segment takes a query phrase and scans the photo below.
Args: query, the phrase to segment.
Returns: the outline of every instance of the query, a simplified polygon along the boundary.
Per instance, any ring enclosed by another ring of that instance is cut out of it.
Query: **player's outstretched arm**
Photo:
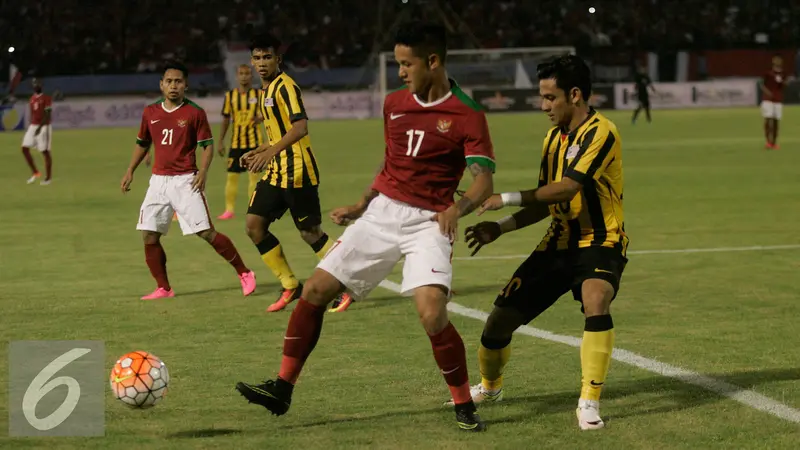
[[[550,215],[548,206],[539,203],[538,205],[527,207],[509,216],[504,217],[496,222],[488,221],[482,222],[466,228],[465,233],[465,238],[469,248],[473,250],[470,256],[473,256],[484,246],[496,240],[502,235],[537,223]]]
[[[374,182],[374,177],[372,182],[364,193],[362,197],[356,204],[348,206],[336,208],[331,212],[330,217],[335,224],[345,226],[360,217],[367,208],[371,201],[379,195],[379,192],[373,188]],[[384,160],[376,173],[376,177],[383,169],[385,162]]]
[[[455,205],[459,213],[459,217],[466,216],[474,211],[486,200],[492,195],[493,189],[493,175],[490,167],[477,163],[473,163],[468,168],[473,177],[473,182],[461,198],[457,201]]]

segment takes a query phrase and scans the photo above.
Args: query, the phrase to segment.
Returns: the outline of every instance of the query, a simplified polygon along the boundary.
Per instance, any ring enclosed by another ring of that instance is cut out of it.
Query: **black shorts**
[[[247,170],[241,166],[240,162],[240,158],[246,153],[255,149],[235,149],[231,148],[228,153],[227,168],[228,173],[241,173]]]
[[[648,109],[650,108],[650,102],[649,97],[639,97],[638,100],[639,105],[643,108]]]
[[[321,224],[321,210],[318,192],[318,186],[306,186],[299,188],[283,188],[272,185],[267,181],[261,180],[257,184],[251,197],[247,214],[257,215],[265,218],[271,223],[281,218],[289,210],[298,229],[302,230],[311,228]]]
[[[619,289],[620,280],[627,261],[619,249],[604,247],[589,247],[570,251],[566,250],[541,252],[535,252],[517,269],[512,278],[498,296],[494,304],[498,307],[514,307],[524,314],[526,324],[538,316],[552,305],[563,295],[572,290],[574,300],[582,302],[581,286],[584,281],[590,279],[602,279],[607,281],[613,286],[616,296]]]

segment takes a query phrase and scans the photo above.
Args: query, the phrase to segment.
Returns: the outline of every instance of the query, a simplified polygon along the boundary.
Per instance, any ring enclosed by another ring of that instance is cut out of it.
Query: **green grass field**
[[[100,438],[0,438],[2,448],[142,448],[465,448],[709,448],[796,448],[800,425],[691,384],[613,361],[602,403],[607,429],[592,433],[578,431],[574,413],[580,381],[579,353],[575,347],[518,334],[506,376],[506,402],[481,408],[490,430],[481,436],[457,432],[451,410],[440,406],[449,396],[411,302],[381,288],[345,313],[327,315],[322,338],[297,387],[291,412],[279,419],[244,401],[233,388],[237,380],[258,381],[277,372],[288,311],[269,315],[264,310],[277,294],[278,286],[244,233],[245,179],[241,180],[238,219],[215,224],[232,238],[260,281],[256,295],[244,299],[233,271],[204,241],[182,236],[176,222],[164,241],[176,299],[144,303],[137,298],[153,289],[135,222],[149,175],[144,167],[137,173],[132,192],[123,197],[118,187],[132,150],[136,129],[57,131],[54,136],[54,183],[47,187],[25,184],[28,173],[19,151],[20,133],[2,133],[0,267],[1,340],[96,339],[106,341],[107,371],[120,354],[141,348],[159,355],[168,365],[172,379],[166,402],[149,411],[130,411],[107,392],[106,435]],[[788,407],[800,409],[800,353],[797,349],[797,288],[800,242],[800,129],[791,125],[800,118],[800,109],[785,109],[780,151],[764,151],[760,113],[754,109],[655,112],[653,124],[630,125],[629,113],[609,113],[623,134],[626,228],[631,237],[630,258],[613,311],[618,348],[760,393]],[[355,201],[371,179],[382,154],[382,127],[379,121],[312,122],[312,141],[321,165],[323,210]],[[471,261],[463,240],[456,245],[454,303],[488,312],[497,292],[522,260],[512,256],[528,253],[543,235],[544,224],[500,238]],[[542,139],[548,125],[543,114],[489,116],[497,157],[496,191],[535,186]],[[584,323],[578,305],[567,296],[530,326],[562,335],[580,337]],[[312,271],[316,259],[287,219],[272,228],[286,247],[291,264],[302,278]],[[477,381],[477,349],[483,322],[454,314],[452,318],[467,344],[472,379]],[[212,215],[223,209],[224,163],[216,159],[207,189]],[[0,361],[0,430],[7,430],[7,347],[1,348]],[[651,253],[651,250],[720,249],[716,252]],[[754,246],[790,246],[765,250],[743,249]],[[343,230],[324,224],[333,236]],[[469,216],[460,228],[477,220]],[[389,280],[400,282],[399,270]]]

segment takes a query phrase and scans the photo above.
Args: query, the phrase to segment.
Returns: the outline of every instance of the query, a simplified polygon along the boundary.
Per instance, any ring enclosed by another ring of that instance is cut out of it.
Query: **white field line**
[[[709,253],[732,252],[760,251],[779,250],[800,249],[800,244],[788,244],[786,245],[754,246],[736,247],[688,248],[690,249],[673,249],[651,250],[631,250],[626,253],[629,255],[669,254]],[[517,254],[513,255],[499,255],[495,256],[487,255],[486,256],[478,255],[470,257],[469,256],[455,257],[452,259],[461,261],[478,260],[498,260],[521,259],[527,258],[531,254]]]
[[[710,391],[729,398],[748,406],[794,423],[800,423],[800,410],[795,409],[753,391],[688,370],[651,359],[626,350],[617,348],[613,350],[612,359],[663,376],[672,378],[704,388]],[[528,326],[522,326],[515,332],[522,334],[579,348],[581,344],[581,339],[570,336],[560,335],[543,330]],[[488,318],[488,313],[450,302],[447,309],[453,313],[485,322]],[[401,292],[401,285],[384,279],[379,286],[397,293]]]

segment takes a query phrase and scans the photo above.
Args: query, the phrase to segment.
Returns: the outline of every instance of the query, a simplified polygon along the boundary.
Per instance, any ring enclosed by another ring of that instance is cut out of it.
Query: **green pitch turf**
[[[506,376],[506,402],[480,409],[490,431],[479,436],[457,432],[452,411],[441,406],[449,396],[411,302],[381,288],[343,314],[327,314],[322,338],[298,384],[291,411],[279,419],[244,401],[233,389],[237,380],[259,381],[277,373],[288,311],[267,315],[264,308],[277,297],[278,286],[244,233],[245,179],[241,180],[237,219],[215,225],[230,236],[259,278],[257,294],[244,299],[233,271],[203,240],[182,236],[176,222],[165,240],[170,278],[178,297],[153,303],[137,300],[153,288],[135,223],[149,175],[144,167],[136,174],[132,192],[122,196],[118,186],[131,154],[136,129],[104,129],[54,132],[54,183],[47,187],[24,184],[29,175],[19,151],[20,133],[0,133],[3,163],[0,167],[0,304],[3,313],[0,340],[96,339],[105,341],[108,371],[118,355],[137,349],[153,352],[165,361],[173,378],[164,403],[149,411],[130,411],[107,392],[106,437],[34,439],[0,437],[2,448],[267,448],[620,448],[796,448],[800,426],[686,382],[613,361],[600,409],[608,428],[598,432],[579,432],[574,414],[580,381],[579,351],[571,346],[523,335],[516,336]],[[787,108],[782,124],[781,151],[764,151],[760,113],[755,109],[654,112],[654,123],[631,125],[628,112],[610,112],[623,137],[626,228],[631,238],[630,261],[613,307],[617,347],[757,392],[792,408],[800,408],[800,353],[797,346],[797,283],[800,267],[799,248],[733,251],[748,246],[800,245],[800,131],[792,125],[800,118],[800,109]],[[354,201],[370,181],[383,154],[382,127],[379,121],[311,122],[312,143],[321,164],[323,210]],[[483,257],[512,255],[506,259],[460,259],[469,255],[463,240],[456,247],[454,303],[489,312],[494,297],[521,260],[513,256],[528,253],[543,235],[544,224],[503,237],[478,254]],[[546,120],[542,114],[489,116],[497,158],[496,191],[535,187]],[[563,335],[581,337],[584,322],[577,304],[566,296],[531,326]],[[286,219],[272,229],[285,245],[291,265],[302,278],[310,273],[317,259]],[[477,350],[483,322],[454,314],[451,319],[466,340],[472,381],[478,381]],[[215,159],[207,188],[212,215],[223,209],[224,159]],[[0,436],[7,431],[7,347],[0,351]],[[648,253],[652,250],[699,249],[722,249],[706,253]],[[343,230],[325,222],[324,228],[335,237]],[[477,221],[469,216],[460,228]],[[389,280],[400,282],[399,270]]]

